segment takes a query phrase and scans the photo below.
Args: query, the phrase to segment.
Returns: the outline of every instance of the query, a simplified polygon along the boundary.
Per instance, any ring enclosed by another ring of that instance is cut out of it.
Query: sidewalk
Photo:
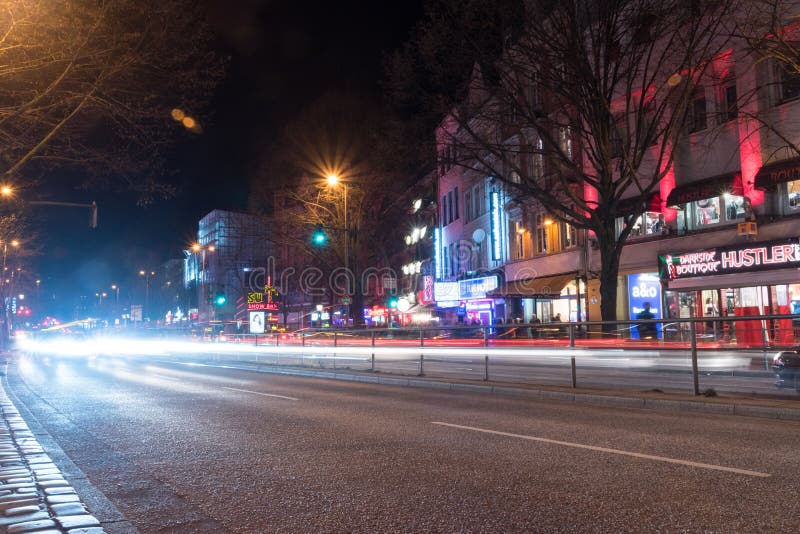
[[[37,439],[7,394],[4,383],[0,389],[0,531],[11,533],[42,532],[54,532],[74,534],[100,534],[105,533],[99,522],[86,508],[75,490],[45,452]],[[0,353],[0,368],[4,377],[10,353]]]

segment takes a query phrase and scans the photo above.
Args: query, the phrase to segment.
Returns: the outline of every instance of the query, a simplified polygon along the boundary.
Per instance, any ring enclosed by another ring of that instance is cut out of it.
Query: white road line
[[[163,375],[156,374],[152,374],[153,377],[160,379],[172,381],[182,381],[182,380],[177,378]]]
[[[274,394],[271,394],[253,391],[235,388],[227,387],[222,387],[224,389],[241,392],[254,394],[263,396],[279,398],[289,400],[295,401],[299,401],[301,399],[292,397]]]
[[[754,471],[689,461],[608,448],[555,440],[544,438],[517,434],[474,427],[441,422],[431,422],[436,425],[491,434],[571,447],[634,457],[638,458],[708,469],[721,471],[750,476],[763,478],[770,477],[771,474]]]

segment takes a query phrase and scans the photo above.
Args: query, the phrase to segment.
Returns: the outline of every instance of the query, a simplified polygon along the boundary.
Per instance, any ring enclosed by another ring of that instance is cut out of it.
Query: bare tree
[[[1,181],[27,185],[54,165],[81,170],[84,177],[113,176],[113,185],[138,192],[145,202],[152,196],[169,194],[172,189],[161,180],[164,146],[184,128],[176,126],[169,113],[174,107],[194,113],[221,76],[220,62],[206,49],[210,38],[195,3],[188,0],[3,0],[0,4],[0,141],[4,147],[0,155]],[[187,124],[196,132],[198,125]]]
[[[476,63],[466,95],[450,103],[439,141],[455,147],[456,163],[469,171],[496,178],[518,202],[535,204],[555,218],[591,233],[600,253],[601,314],[604,321],[616,319],[617,283],[620,257],[628,235],[673,164],[673,147],[685,131],[687,109],[695,88],[709,75],[711,59],[724,50],[731,35],[725,25],[733,5],[723,2],[701,2],[634,0],[569,0],[563,1],[527,0],[518,20],[499,29],[505,45],[493,63]],[[444,0],[438,12],[439,21],[458,21],[456,4]],[[623,219],[622,231],[617,231],[617,219]]]

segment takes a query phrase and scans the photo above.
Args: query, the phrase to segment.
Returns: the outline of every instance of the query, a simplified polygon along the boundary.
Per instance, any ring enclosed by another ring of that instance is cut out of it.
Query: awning
[[[661,213],[661,199],[660,194],[656,192],[651,195],[645,201],[641,195],[620,200],[618,206],[618,213],[621,215],[629,215],[638,209],[636,208],[643,208],[643,210],[641,211]]]
[[[519,298],[542,299],[558,299],[563,289],[570,281],[574,281],[576,277],[576,273],[572,273],[546,277],[539,277],[513,281],[502,284],[496,289],[487,293],[487,297],[496,298]]]
[[[670,207],[696,201],[720,196],[726,193],[731,193],[739,196],[743,195],[743,189],[740,174],[726,174],[678,186],[673,189],[668,196],[666,205]]]
[[[756,175],[753,188],[761,190],[775,190],[779,184],[797,180],[800,180],[800,160],[794,159],[788,162],[783,162],[762,167]]]

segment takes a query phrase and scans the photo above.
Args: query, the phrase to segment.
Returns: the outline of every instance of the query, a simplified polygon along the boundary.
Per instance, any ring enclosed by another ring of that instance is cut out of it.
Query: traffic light
[[[217,306],[222,306],[226,304],[227,299],[224,293],[219,293],[215,295],[214,300],[214,304]]]
[[[398,305],[398,297],[396,296],[390,296],[388,299],[387,303],[389,308],[393,309],[397,309]]]
[[[327,241],[327,236],[324,231],[321,227],[317,227],[314,232],[312,237],[312,241],[314,245],[319,246],[324,246]]]

